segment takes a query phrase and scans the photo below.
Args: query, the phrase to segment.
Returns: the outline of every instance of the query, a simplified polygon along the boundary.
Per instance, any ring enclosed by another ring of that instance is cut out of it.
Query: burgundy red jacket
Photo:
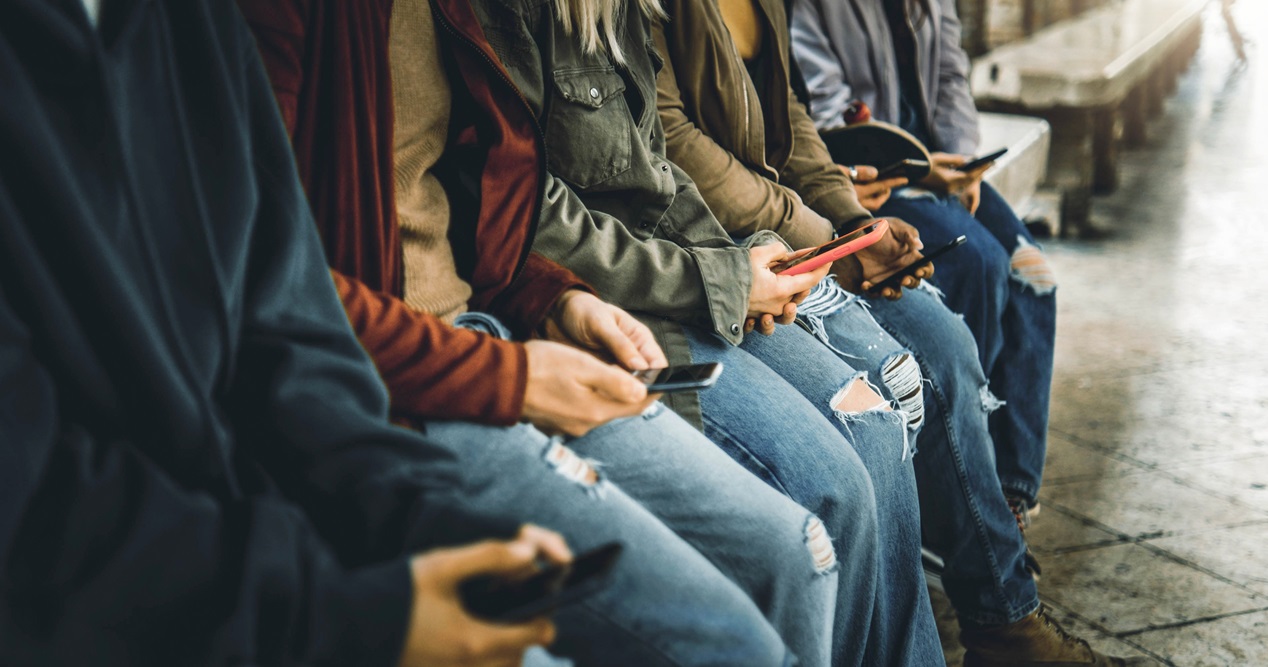
[[[512,424],[521,416],[527,378],[527,361],[523,346],[452,327],[402,303],[402,261],[393,185],[393,105],[389,56],[389,28],[393,0],[239,0],[270,76],[339,291],[354,330],[374,360],[390,392],[394,411],[410,417],[461,419],[497,424]],[[450,144],[437,170],[451,202],[451,240],[459,273],[474,288],[469,308],[495,314],[522,339],[534,330],[563,291],[570,288],[588,289],[580,279],[559,265],[529,252],[540,211],[545,163],[534,123],[487,42],[468,4],[462,0],[441,0],[432,6],[438,11],[438,37],[446,49],[454,99]]]

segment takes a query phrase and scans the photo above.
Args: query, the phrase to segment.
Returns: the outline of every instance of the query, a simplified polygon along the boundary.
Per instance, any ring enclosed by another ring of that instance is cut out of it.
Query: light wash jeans
[[[946,304],[955,312],[962,314],[977,343],[980,360],[993,393],[1005,403],[990,416],[998,476],[1005,489],[1034,503],[1041,483],[1045,458],[1056,322],[1055,278],[1022,222],[995,189],[984,182],[977,216],[971,215],[955,197],[892,197],[878,214],[898,217],[917,227],[927,248],[937,247],[964,233],[970,242],[938,260],[932,282],[945,292]]]
[[[909,357],[919,362],[920,374],[925,380],[918,429],[919,453],[914,457],[925,544],[944,558],[943,584],[960,618],[967,623],[1002,624],[1017,621],[1038,607],[1036,585],[1024,565],[1025,544],[1003,494],[994,465],[994,450],[986,418],[993,407],[976,353],[974,339],[963,322],[946,308],[932,288],[905,290],[901,300],[863,299],[846,292],[829,278],[814,291],[821,308],[805,318],[847,360],[877,377],[889,398],[902,409],[909,376],[894,371],[903,367],[894,360]],[[822,297],[825,291],[836,296],[831,299]]]
[[[945,664],[934,622],[920,564],[919,514],[911,459],[904,456],[906,440],[902,414],[893,412],[840,413],[834,409],[836,395],[859,375],[799,327],[781,325],[773,336],[751,333],[738,348],[700,329],[686,329],[694,362],[723,362],[725,369],[715,386],[699,393],[706,435],[744,467],[821,518],[835,543],[840,568],[833,641],[832,665],[928,666]]]
[[[504,429],[461,422],[428,422],[421,427],[432,440],[451,446],[466,484],[458,501],[463,512],[543,525],[562,533],[576,553],[618,538],[627,545],[612,586],[587,602],[564,609],[558,616],[559,638],[554,649],[584,665],[781,665],[796,659],[800,665],[827,665],[838,572],[831,543],[817,518],[743,469],[682,419],[657,402],[641,416],[610,422],[566,444],[526,424]],[[461,316],[456,324],[498,335],[506,332],[497,321],[479,313]]]

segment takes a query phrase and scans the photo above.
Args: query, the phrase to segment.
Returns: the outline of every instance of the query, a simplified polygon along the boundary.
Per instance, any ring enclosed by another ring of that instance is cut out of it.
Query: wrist
[[[567,310],[572,300],[577,297],[587,293],[576,289],[569,289],[561,293],[546,312],[539,323],[535,331],[536,337],[549,340],[553,338],[552,331],[562,331]]]
[[[843,222],[834,225],[835,236],[839,237],[852,232],[860,228],[875,219],[870,213],[863,213],[850,218]]]

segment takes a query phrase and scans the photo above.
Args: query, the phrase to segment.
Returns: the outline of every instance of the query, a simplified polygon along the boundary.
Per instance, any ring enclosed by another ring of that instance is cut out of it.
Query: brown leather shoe
[[[1122,658],[1103,655],[1091,649],[1086,641],[1070,634],[1049,616],[1042,605],[1037,611],[1014,623],[1002,626],[963,627],[959,639],[966,650],[963,667],[1118,667],[1160,665],[1156,661],[1146,658]]]

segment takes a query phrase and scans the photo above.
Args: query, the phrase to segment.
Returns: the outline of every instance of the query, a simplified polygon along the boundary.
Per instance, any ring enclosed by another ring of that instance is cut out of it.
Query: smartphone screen
[[[648,385],[648,391],[652,393],[702,389],[712,385],[721,371],[721,363],[703,363],[690,365],[672,366],[665,368],[634,371],[634,376]]]
[[[958,166],[954,167],[955,171],[968,172],[973,171],[984,165],[995,161],[1010,150],[1006,147],[992,153],[975,158]]]

